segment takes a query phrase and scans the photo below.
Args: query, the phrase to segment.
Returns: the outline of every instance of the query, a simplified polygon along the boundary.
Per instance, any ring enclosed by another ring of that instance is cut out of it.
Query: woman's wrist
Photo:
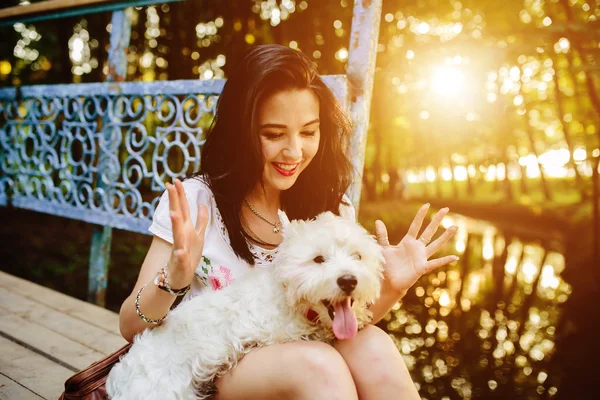
[[[396,303],[402,299],[407,292],[407,290],[395,288],[384,280],[382,283],[381,293],[379,299],[369,308],[373,314],[373,323],[379,322],[391,309]]]
[[[399,300],[405,296],[409,289],[399,285],[394,285],[387,277],[382,280],[382,285],[381,292],[386,294],[391,297],[397,298]]]
[[[165,266],[165,270],[168,277],[168,281],[170,286],[173,290],[177,290],[182,289],[186,287],[191,284],[190,278],[183,275],[180,270],[172,267],[168,261]]]
[[[191,287],[191,283],[188,283],[184,286],[178,288],[175,282],[175,287],[171,285],[171,283],[167,267],[169,267],[167,263],[156,275],[154,280],[154,284],[160,289],[172,295],[177,296],[183,296],[188,292]]]

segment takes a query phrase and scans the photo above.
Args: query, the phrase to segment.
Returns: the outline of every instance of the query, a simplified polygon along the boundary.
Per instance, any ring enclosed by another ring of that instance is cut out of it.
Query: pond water
[[[562,305],[572,292],[571,286],[560,277],[565,267],[565,258],[559,245],[548,246],[546,241],[526,240],[486,222],[457,215],[448,215],[443,222],[446,228],[455,224],[460,228],[449,246],[462,259],[448,267],[422,277],[379,326],[391,333],[409,368],[424,399],[480,398],[523,399],[551,397],[557,394],[558,386],[553,380],[555,367],[551,361],[555,346],[556,332],[563,320]]]

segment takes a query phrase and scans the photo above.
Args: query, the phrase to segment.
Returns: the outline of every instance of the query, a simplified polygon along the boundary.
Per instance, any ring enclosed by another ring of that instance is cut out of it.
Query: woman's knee
[[[371,356],[376,357],[382,354],[387,354],[391,351],[393,353],[399,353],[393,341],[389,335],[381,329],[372,325],[367,325],[358,333],[354,339],[350,340],[336,342],[335,347],[343,356],[348,355],[363,356]],[[360,349],[361,351],[356,352],[356,349]]]
[[[353,374],[368,375],[374,378],[377,377],[384,380],[397,373],[397,368],[406,368],[402,358],[395,344],[388,334],[376,326],[368,325],[358,333],[356,337],[350,341],[337,342],[335,345],[336,350],[340,353],[349,367]]]
[[[356,389],[349,369],[345,361],[338,351],[331,346],[320,342],[302,342],[286,355],[288,365],[293,365],[294,371],[291,375],[291,393],[295,398],[318,399],[357,399]]]
[[[418,399],[419,396],[405,363],[395,344],[389,335],[375,326],[366,326],[353,340],[336,343],[335,347],[344,358],[352,374],[358,392],[361,398],[368,399],[390,398],[393,392],[394,398],[413,399]]]
[[[357,392],[349,369],[341,355],[332,347],[326,344],[318,342],[295,342],[270,346],[254,350],[243,358],[234,370],[217,380],[218,394],[216,398],[220,400],[259,399],[292,399],[296,400],[335,399],[357,399]]]

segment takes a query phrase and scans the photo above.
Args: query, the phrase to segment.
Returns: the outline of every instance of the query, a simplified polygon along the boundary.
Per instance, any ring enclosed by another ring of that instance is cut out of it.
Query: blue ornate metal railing
[[[103,306],[109,264],[112,227],[146,234],[160,193],[164,190],[164,183],[198,170],[205,130],[210,124],[225,80],[195,81],[123,82],[127,64],[125,56],[131,29],[131,19],[127,10],[113,12],[107,83],[46,85],[0,88],[0,206],[12,206],[85,221],[95,224],[91,248],[88,299]],[[355,0],[347,71],[346,75],[323,76],[325,81],[350,112],[354,125],[350,151],[357,177],[348,194],[358,210],[381,8],[381,0],[365,1]]]

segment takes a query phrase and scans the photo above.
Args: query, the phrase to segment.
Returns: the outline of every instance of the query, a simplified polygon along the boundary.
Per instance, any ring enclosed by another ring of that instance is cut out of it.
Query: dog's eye
[[[361,260],[362,259],[362,255],[361,257],[360,253],[354,253],[353,256],[355,258],[358,260]]]
[[[325,258],[323,256],[319,255],[320,256],[316,256],[313,260],[315,263],[320,264],[324,262],[325,262]]]

